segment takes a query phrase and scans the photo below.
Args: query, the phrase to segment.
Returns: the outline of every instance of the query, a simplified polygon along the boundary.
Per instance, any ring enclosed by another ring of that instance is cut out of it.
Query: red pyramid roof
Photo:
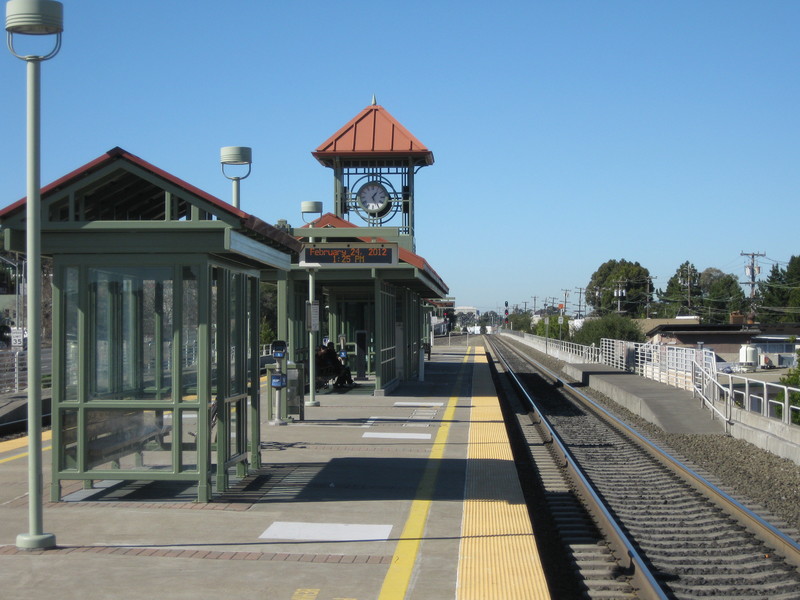
[[[386,109],[379,105],[373,104],[363,110],[316,149],[312,154],[321,163],[326,166],[332,166],[333,157],[350,158],[417,158],[419,164],[430,165],[434,162],[433,153],[429,150],[412,134],[395,119]]]

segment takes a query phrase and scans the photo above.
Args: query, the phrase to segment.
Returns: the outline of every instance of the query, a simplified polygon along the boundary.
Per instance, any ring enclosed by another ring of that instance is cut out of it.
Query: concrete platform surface
[[[474,393],[494,395],[487,367],[469,347],[436,347],[425,367],[425,381],[405,384],[390,396],[369,396],[367,385],[340,393],[319,393],[320,407],[306,407],[305,420],[284,426],[262,425],[262,467],[208,504],[194,503],[194,490],[173,484],[104,482],[99,490],[68,489],[63,502],[44,504],[44,531],[56,534],[57,549],[25,552],[16,548],[16,536],[28,530],[26,446],[0,442],[0,597],[49,599],[240,598],[293,600],[442,599],[459,597],[459,560],[464,536],[462,529],[469,466],[481,461],[489,474],[513,466],[513,460],[467,456]],[[488,500],[525,510],[520,493],[485,486],[471,487],[484,503]],[[45,499],[49,498],[49,442],[44,442]],[[508,536],[532,540],[532,534],[530,530]],[[548,597],[540,581],[540,595],[526,597]],[[478,533],[476,539],[491,538],[494,534]],[[522,569],[532,572],[531,563],[523,561]]]

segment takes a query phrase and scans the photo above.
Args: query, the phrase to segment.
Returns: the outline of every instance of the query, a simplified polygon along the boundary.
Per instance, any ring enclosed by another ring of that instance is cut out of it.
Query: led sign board
[[[391,243],[321,243],[319,244],[307,244],[301,252],[299,264],[305,267],[334,268],[373,267],[395,265],[398,261],[398,245]]]

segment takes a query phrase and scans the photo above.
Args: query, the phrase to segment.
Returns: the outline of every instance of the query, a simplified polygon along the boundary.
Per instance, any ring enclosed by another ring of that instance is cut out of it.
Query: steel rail
[[[760,540],[783,556],[788,563],[800,568],[800,544],[755,513],[682,462],[671,455],[651,440],[644,436],[536,360],[529,357],[517,354],[561,386],[569,393],[580,398],[584,402],[590,405],[604,420],[629,437],[634,439],[649,455],[676,472],[682,479],[732,517],[741,525]]]
[[[643,600],[666,600],[670,597],[665,593],[643,558],[617,522],[586,475],[560,437],[537,407],[536,402],[530,396],[494,342],[490,344],[503,364],[505,370],[511,377],[520,393],[524,395],[539,421],[533,421],[546,431],[554,448],[579,491],[586,500],[588,509],[611,546],[616,557],[628,571],[634,586]]]

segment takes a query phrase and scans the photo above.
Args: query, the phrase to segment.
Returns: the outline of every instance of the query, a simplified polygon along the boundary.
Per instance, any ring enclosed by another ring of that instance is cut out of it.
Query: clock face
[[[378,213],[388,204],[390,199],[387,191],[383,185],[377,182],[368,182],[360,189],[357,195],[360,205],[369,213]]]

